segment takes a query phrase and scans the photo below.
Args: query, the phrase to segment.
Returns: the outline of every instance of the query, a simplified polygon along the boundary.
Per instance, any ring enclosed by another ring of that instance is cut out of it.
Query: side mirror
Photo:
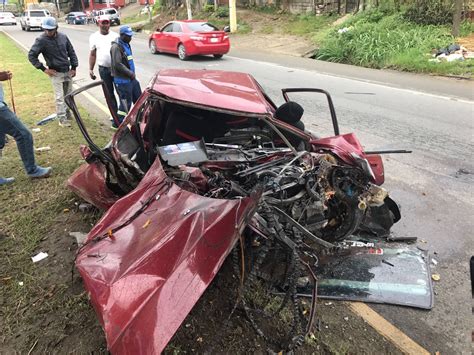
[[[225,32],[230,32],[230,26],[225,26],[223,30]]]

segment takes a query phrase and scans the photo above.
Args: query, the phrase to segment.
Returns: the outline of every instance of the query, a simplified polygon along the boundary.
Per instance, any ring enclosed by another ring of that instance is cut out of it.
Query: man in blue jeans
[[[128,26],[122,26],[120,29],[120,37],[112,43],[110,51],[111,57],[111,70],[117,92],[119,96],[119,107],[117,113],[121,124],[133,104],[137,101],[141,94],[141,88],[139,83],[136,78],[135,71],[135,65],[133,59],[130,43],[133,35],[132,29]]]
[[[30,132],[13,112],[8,107],[4,100],[4,94],[2,85],[0,83],[0,153],[5,145],[5,139],[6,133],[15,139],[19,153],[24,165],[26,172],[30,178],[46,178],[51,174],[52,168],[48,167],[46,168],[36,165],[33,146],[33,139]],[[0,81],[10,80],[13,74],[9,71],[0,71]],[[13,182],[15,178],[6,178],[0,177],[0,186]]]

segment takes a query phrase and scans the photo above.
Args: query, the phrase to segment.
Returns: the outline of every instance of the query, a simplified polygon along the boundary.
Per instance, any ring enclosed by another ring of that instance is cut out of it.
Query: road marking
[[[403,88],[391,85],[377,81],[373,80],[358,78],[338,74],[330,73],[314,70],[299,67],[297,68],[289,67],[285,65],[281,64],[264,61],[238,57],[230,55],[227,55],[228,58],[243,60],[276,67],[281,68],[293,70],[299,70],[304,72],[308,72],[330,78],[333,77],[350,80],[357,81],[374,85],[385,88],[388,88],[400,91],[417,95],[421,95],[444,100],[453,101],[470,104],[474,103],[474,100],[471,100],[455,96],[443,96],[443,95]]]
[[[349,307],[353,312],[362,318],[374,328],[377,332],[390,341],[405,354],[428,355],[431,353],[429,352],[384,318],[365,304],[360,302],[349,302]]]
[[[90,94],[87,92],[82,92],[83,95],[94,104],[102,111],[107,115],[111,115],[110,111],[107,106],[103,104],[100,102]],[[1,30],[3,33],[16,43],[27,52],[29,51],[29,48],[24,45],[13,37],[7,32],[3,30]],[[77,84],[73,83],[73,88],[76,89],[81,88]]]

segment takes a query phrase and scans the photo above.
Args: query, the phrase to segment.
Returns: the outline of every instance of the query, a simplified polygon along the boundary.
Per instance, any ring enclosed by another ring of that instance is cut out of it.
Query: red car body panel
[[[214,277],[232,248],[256,207],[257,199],[223,200],[206,198],[183,190],[169,181],[158,158],[137,188],[114,204],[89,234],[85,245],[78,254],[76,264],[105,331],[109,351],[117,354],[132,353],[148,354],[161,352]],[[142,213],[135,219],[133,214],[142,209]],[[94,241],[96,236],[107,236],[99,241]],[[108,230],[116,230],[109,238]],[[143,210],[144,201],[148,206]]]
[[[192,70],[168,69],[160,71],[152,85],[152,90],[173,99],[226,110],[254,114],[267,115],[275,110],[264,97],[258,84],[253,77],[248,74],[237,72],[227,72],[208,70],[203,72]]]
[[[167,23],[162,29],[151,34],[148,41],[154,41],[159,52],[178,54],[178,45],[181,44],[185,45],[187,56],[215,54],[223,55],[229,52],[230,48],[230,41],[227,33],[223,31],[193,31],[188,24],[193,23],[207,23],[203,20],[186,20],[182,21],[172,21]],[[169,25],[175,23],[179,25],[183,31],[177,32],[169,32],[161,31]]]
[[[384,169],[382,159],[380,155],[366,155],[362,146],[357,138],[352,132],[348,134],[345,134],[331,137],[316,139],[311,141],[314,149],[325,149],[330,151],[339,157],[340,159],[349,164],[354,164],[354,159],[350,153],[355,153],[369,162],[375,177],[374,183],[378,185],[382,185],[384,181]]]

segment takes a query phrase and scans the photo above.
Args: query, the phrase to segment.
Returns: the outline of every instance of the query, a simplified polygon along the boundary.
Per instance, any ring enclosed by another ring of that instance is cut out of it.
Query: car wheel
[[[118,19],[116,23],[118,27],[120,24],[120,20],[119,21]]]
[[[179,44],[178,49],[178,55],[179,59],[184,61],[188,59],[188,55],[187,55],[185,47],[183,44]]]
[[[152,54],[159,54],[159,52],[157,48],[156,44],[154,40],[151,40],[149,43],[149,49]]]
[[[223,57],[223,55],[221,54],[214,54],[214,56],[213,54],[214,58],[219,59]]]
[[[31,30],[30,26],[26,26],[26,31],[30,31]]]

